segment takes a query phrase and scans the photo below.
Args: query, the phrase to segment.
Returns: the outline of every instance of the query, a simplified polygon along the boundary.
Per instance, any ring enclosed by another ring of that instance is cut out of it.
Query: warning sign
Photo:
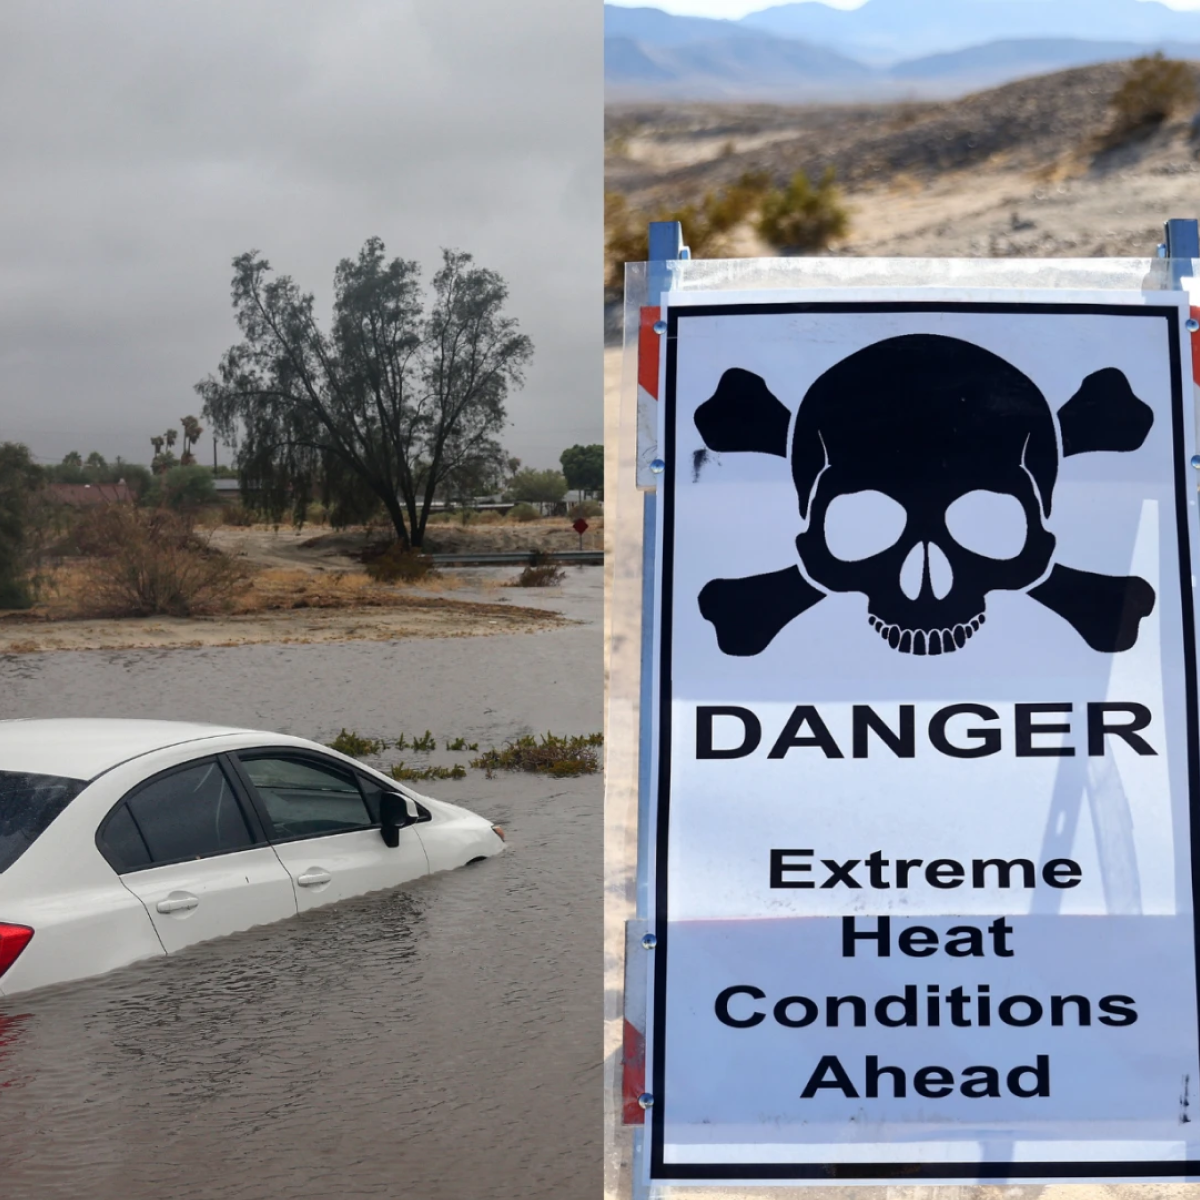
[[[650,1179],[664,1181],[1183,1178],[1200,1173],[1195,1118],[1200,1111],[1193,808],[1198,788],[1193,542],[1197,523],[1193,387],[1182,294],[1047,295],[1047,303],[924,289],[824,302],[705,295],[668,297],[661,399],[656,657],[654,947],[648,1041]]]

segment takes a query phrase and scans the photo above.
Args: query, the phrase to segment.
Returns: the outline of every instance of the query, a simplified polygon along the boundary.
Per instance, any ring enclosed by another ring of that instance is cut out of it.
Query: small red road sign
[[[581,536],[586,532],[589,527],[588,522],[581,517],[576,520],[573,524],[573,529]]]

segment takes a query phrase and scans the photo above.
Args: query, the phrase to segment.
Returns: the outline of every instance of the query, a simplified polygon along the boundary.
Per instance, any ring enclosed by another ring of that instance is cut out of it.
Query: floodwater
[[[558,780],[470,772],[466,780],[417,784],[417,789],[466,806],[506,827],[510,850],[496,858],[392,892],[344,903],[93,980],[0,1001],[0,1194],[7,1200],[162,1200],[396,1197],[466,1200],[596,1197],[601,1189],[601,778]],[[544,603],[580,623],[544,633],[449,639],[117,653],[83,652],[0,657],[0,718],[70,715],[153,716],[240,724],[329,741],[342,727],[375,737],[425,732],[489,745],[526,732],[590,733],[602,728],[602,571],[572,569],[559,599],[514,593],[516,603]]]

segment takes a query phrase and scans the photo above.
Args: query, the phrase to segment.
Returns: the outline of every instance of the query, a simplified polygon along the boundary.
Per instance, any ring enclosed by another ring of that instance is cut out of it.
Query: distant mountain
[[[942,90],[933,86],[953,80],[973,90],[997,85],[1015,79],[1067,69],[1133,58],[1146,52],[1147,46],[1143,43],[1121,41],[1095,41],[1061,38],[1032,38],[1000,40],[951,52],[936,54],[899,62],[884,71],[890,79],[914,82],[932,90]],[[1158,46],[1172,58],[1200,59],[1200,42],[1192,43],[1162,43]]]
[[[604,9],[605,39],[623,38],[649,46],[674,46],[697,40],[707,40],[738,36],[763,37],[762,32],[740,22],[674,15],[652,7],[624,7],[606,4]]]
[[[878,82],[876,72],[847,56],[799,39],[778,36],[734,22],[675,16],[653,8],[628,8],[605,5],[605,75],[610,97],[698,99],[755,98],[785,94],[802,100],[869,90]]]
[[[604,45],[606,85],[610,88],[631,88],[640,91],[673,81],[679,77],[677,71],[655,61],[650,50],[630,37],[605,37]]]
[[[800,41],[744,32],[681,42],[665,41],[655,44],[624,37],[605,37],[605,83],[613,99],[626,94],[684,99],[755,98],[785,94],[804,100],[831,95],[841,96],[871,90],[879,81],[876,71],[838,53]]]
[[[1191,40],[1050,36],[1004,37],[896,59],[875,53],[873,62],[865,62],[819,41],[774,33],[743,23],[674,16],[653,8],[605,7],[606,88],[610,99],[828,101],[867,100],[901,96],[943,98],[1053,71],[1131,58],[1157,48],[1177,58],[1200,59],[1200,13],[1177,13],[1149,0],[1085,0],[1097,16],[1098,33],[1106,15],[1130,16],[1126,8],[1148,9],[1153,23],[1163,15],[1185,17]],[[1076,8],[1078,0],[869,0],[860,10],[837,10],[820,3],[791,4],[755,16],[807,12],[815,26],[875,8],[886,15],[906,11],[936,16],[980,10],[991,16],[1018,8],[1027,15]]]
[[[871,0],[850,11],[811,1],[773,6],[744,17],[739,24],[781,36],[806,40],[834,48],[852,57],[877,64],[961,49],[993,41],[1036,38],[1123,41],[1142,45],[1167,41],[1200,42],[1200,11],[1177,11],[1155,0]]]

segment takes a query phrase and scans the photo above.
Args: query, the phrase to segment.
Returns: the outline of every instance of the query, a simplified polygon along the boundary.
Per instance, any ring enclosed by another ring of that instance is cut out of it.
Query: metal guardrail
[[[435,554],[430,556],[436,565],[479,566],[508,565],[526,565],[530,563],[533,552]],[[548,553],[546,557],[560,564],[581,564],[602,565],[604,560],[603,551],[568,551]]]

